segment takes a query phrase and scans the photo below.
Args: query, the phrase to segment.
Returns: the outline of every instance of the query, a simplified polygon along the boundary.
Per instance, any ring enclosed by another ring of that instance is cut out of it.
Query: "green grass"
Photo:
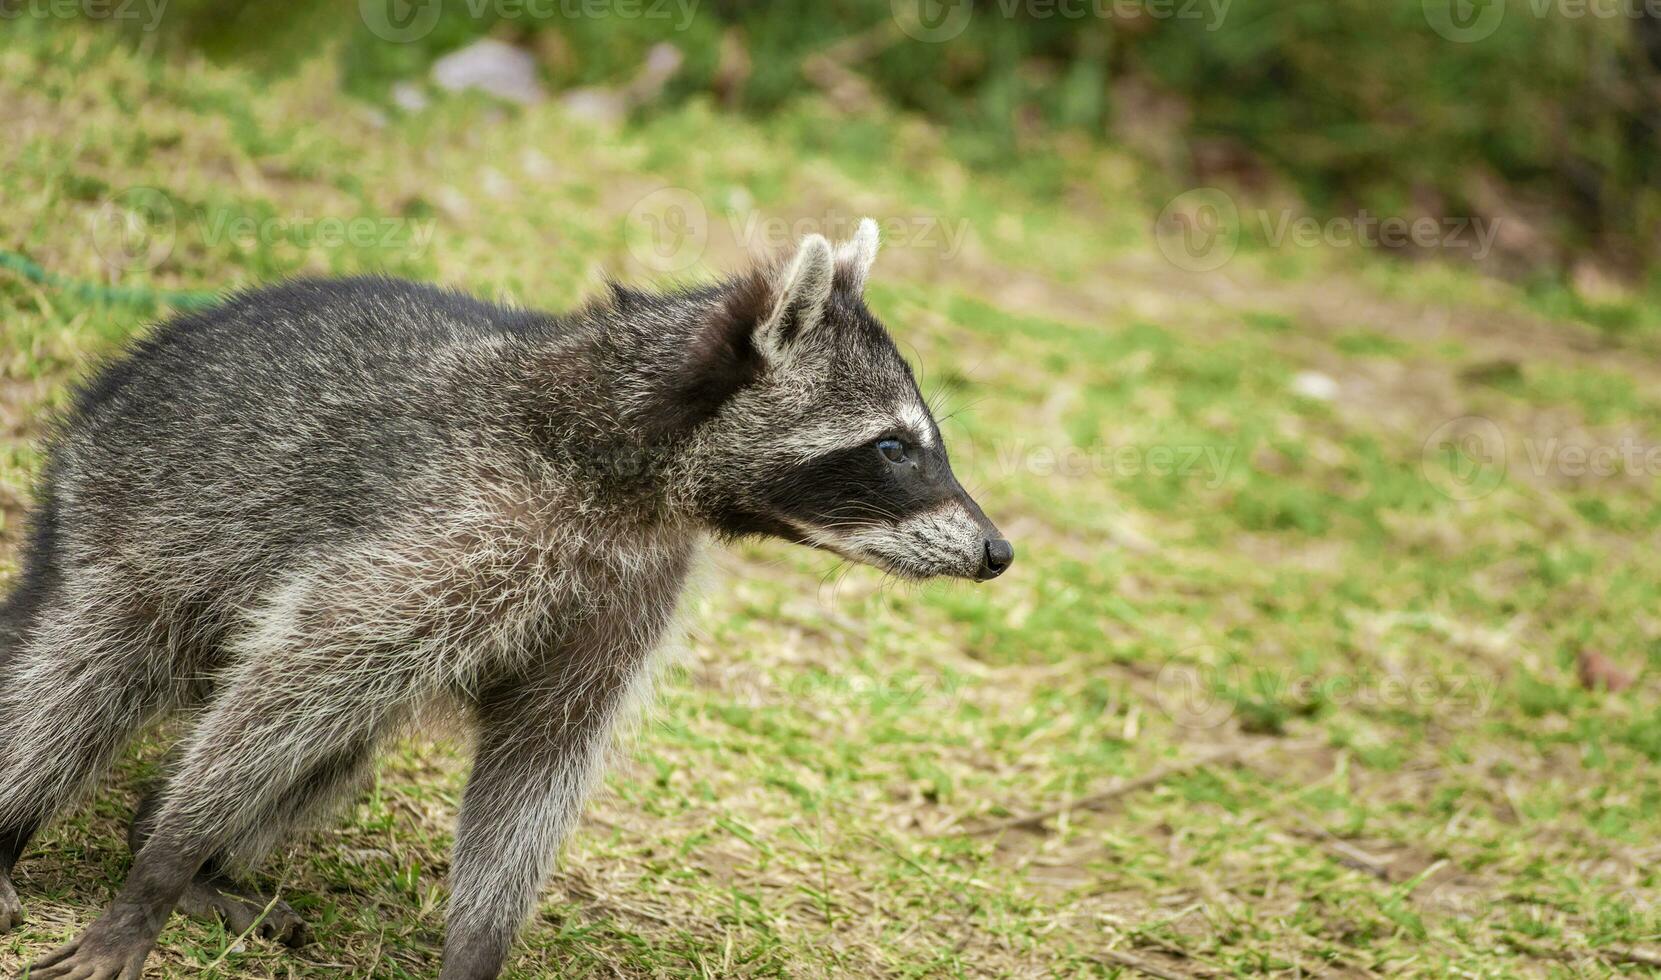
[[[197,291],[309,273],[385,270],[552,308],[576,302],[608,271],[644,281],[669,277],[657,255],[695,258],[677,276],[735,267],[774,218],[844,235],[864,212],[893,223],[870,298],[918,363],[966,482],[1019,546],[1020,564],[995,585],[896,587],[875,573],[771,543],[717,553],[689,608],[682,664],[573,840],[512,965],[512,976],[1114,976],[1138,962],[1181,975],[1510,976],[1656,972],[1633,959],[1660,946],[1661,556],[1661,428],[1655,334],[1548,318],[1528,291],[1367,253],[1242,254],[1211,274],[1173,268],[1147,238],[1152,216],[1115,206],[1125,161],[1064,145],[1053,168],[1075,191],[1063,206],[1011,174],[970,180],[934,130],[899,115],[852,121],[808,100],[758,124],[694,103],[613,133],[588,129],[551,107],[517,111],[462,97],[389,119],[341,95],[326,58],[288,80],[138,56],[99,33],[22,21],[0,38],[0,99],[13,119],[0,146],[0,245],[79,281]],[[466,766],[454,740],[401,745],[349,813],[264,871],[316,928],[317,944],[291,952],[176,918],[151,963],[156,976],[431,977],[441,948],[447,847]],[[9,573],[44,419],[71,380],[151,320],[149,311],[87,300],[3,274],[0,285],[0,570]],[[129,759],[96,799],[45,834],[19,868],[29,923],[0,942],[0,969],[14,969],[95,916],[128,865],[121,829],[162,740]],[[111,268],[111,210],[159,187],[175,211],[138,244],[139,268]],[[1638,678],[1618,694],[1582,689],[1575,660],[1597,650]],[[1638,461],[1591,473],[1566,454],[1631,444]],[[1504,445],[1441,440],[1446,422],[1475,414]],[[1333,401],[1294,393],[1308,371],[1338,383]],[[377,232],[329,243],[326,218]],[[926,230],[961,227],[967,239],[950,251]]]

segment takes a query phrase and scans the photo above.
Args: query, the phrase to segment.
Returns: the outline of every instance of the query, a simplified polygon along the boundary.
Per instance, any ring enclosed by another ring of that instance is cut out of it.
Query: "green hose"
[[[0,250],[0,268],[8,269],[31,281],[84,299],[151,308],[161,304],[181,308],[202,308],[217,302],[219,297],[216,293],[188,291],[164,290],[138,286],[105,286],[68,279],[53,273],[21,254]]]

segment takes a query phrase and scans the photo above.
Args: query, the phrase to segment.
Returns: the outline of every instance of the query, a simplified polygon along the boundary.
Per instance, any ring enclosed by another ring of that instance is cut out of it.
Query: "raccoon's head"
[[[696,335],[693,356],[701,392],[720,392],[719,402],[699,428],[695,461],[698,509],[714,530],[728,536],[767,534],[806,544],[907,577],[953,576],[986,581],[1002,573],[1013,561],[1013,548],[955,478],[939,429],[894,342],[863,302],[863,288],[878,247],[877,224],[866,218],[853,239],[834,249],[821,235],[807,235],[789,261],[728,283]]]

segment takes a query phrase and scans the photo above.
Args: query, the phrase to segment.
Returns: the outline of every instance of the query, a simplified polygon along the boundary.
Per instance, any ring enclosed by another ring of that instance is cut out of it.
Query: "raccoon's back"
[[[448,458],[485,438],[479,372],[470,363],[524,335],[558,328],[546,317],[497,307],[452,292],[392,279],[300,280],[236,295],[220,305],[164,323],[92,378],[79,392],[55,439],[48,471],[68,530],[83,547],[139,565],[188,561],[207,574],[232,564],[280,565],[294,551],[337,541],[425,503],[418,498]]]
[[[387,277],[358,277],[342,279],[302,279],[234,294],[216,306],[164,322],[81,385],[74,402],[70,425],[103,424],[128,418],[138,421],[180,403],[212,408],[228,397],[241,404],[244,395],[280,395],[279,385],[320,386],[340,396],[349,394],[342,384],[358,373],[385,385],[398,381],[393,368],[465,343],[557,330],[559,325],[545,315],[493,305],[453,291]],[[121,415],[105,411],[112,400],[125,401]],[[259,386],[248,392],[235,390],[241,383]]]

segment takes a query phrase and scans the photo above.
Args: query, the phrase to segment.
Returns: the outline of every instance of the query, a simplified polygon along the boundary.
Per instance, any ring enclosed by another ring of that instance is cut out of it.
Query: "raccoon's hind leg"
[[[38,819],[24,818],[14,820],[8,827],[0,827],[0,936],[22,925],[23,909],[11,879],[13,868],[40,824]],[[11,686],[7,676],[11,658],[7,654],[15,650],[17,638],[16,621],[11,614],[18,604],[16,595],[12,601],[0,606],[0,706],[5,700],[5,691]],[[8,777],[5,765],[5,744],[0,742],[0,780]],[[4,715],[0,715],[0,738],[4,737]],[[0,711],[8,710],[1,706]]]
[[[223,924],[229,932],[254,934],[290,946],[301,946],[310,940],[310,932],[304,920],[285,902],[239,883],[232,869],[251,869],[268,851],[304,829],[307,824],[358,788],[364,782],[372,756],[367,745],[350,749],[317,763],[293,791],[255,817],[241,836],[223,852],[209,859],[191,882],[176,907],[179,912],[202,921]],[[136,855],[150,836],[163,796],[158,790],[142,798],[127,835],[132,852]]]
[[[15,831],[0,841],[0,935],[20,926],[23,920],[21,903],[10,879],[11,869],[26,843],[27,835]]]
[[[343,658],[331,626],[355,643],[354,628],[381,630],[379,623],[364,624],[330,609],[318,614],[296,613],[283,620],[290,627],[313,625],[305,644],[288,630],[267,630],[243,642],[239,666],[183,747],[181,762],[154,817],[153,827],[112,904],[80,936],[32,964],[33,980],[103,980],[138,975],[166,920],[209,859],[262,836],[255,822],[281,810],[285,800],[304,798],[307,778],[321,765],[334,764],[345,754],[370,751],[427,693],[428,661],[397,647],[381,650],[359,645]]]
[[[21,912],[9,875],[35,832],[95,781],[144,723],[167,705],[177,692],[168,656],[156,641],[157,624],[112,591],[85,589],[74,592],[54,582],[50,592],[25,596],[20,589],[5,606],[8,621],[0,630],[7,647],[0,659],[0,861],[0,933],[20,923]]]
[[[55,587],[57,575],[54,562],[56,522],[49,485],[47,485],[42,510],[35,515],[30,537],[22,554],[23,572],[12,584],[8,594],[0,604],[0,780],[9,775],[6,764],[7,692],[14,686],[11,679],[25,637],[43,599]],[[38,826],[38,820],[14,819],[10,826],[0,824],[0,934],[5,934],[22,923],[22,908],[10,878],[15,864]]]

